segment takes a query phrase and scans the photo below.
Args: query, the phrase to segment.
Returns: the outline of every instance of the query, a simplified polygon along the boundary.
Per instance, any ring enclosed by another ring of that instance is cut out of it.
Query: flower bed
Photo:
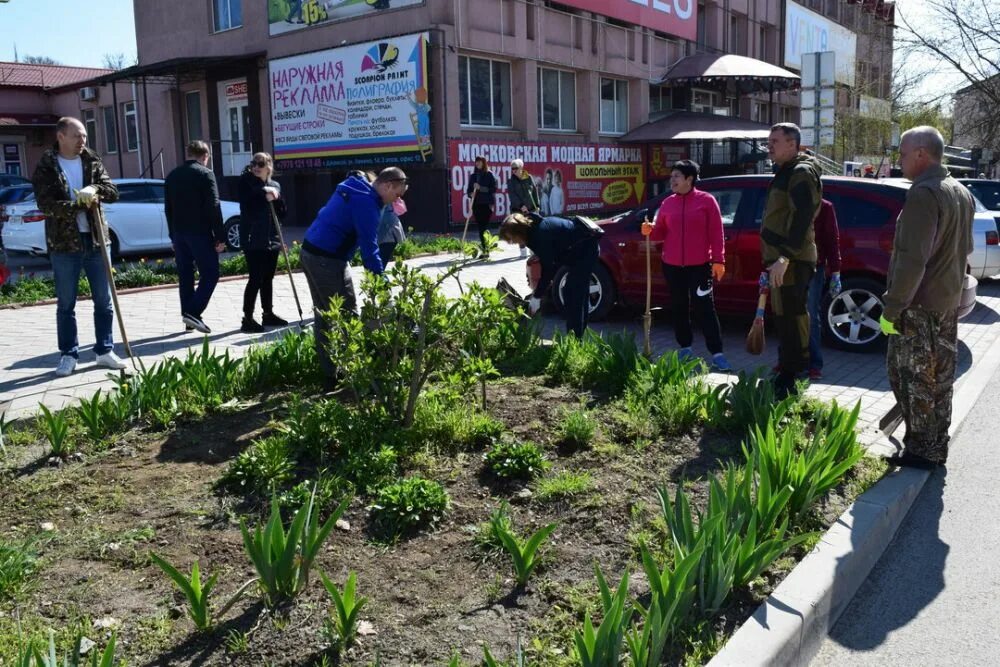
[[[458,300],[442,297],[436,282],[402,266],[393,271],[393,286],[367,279],[361,318],[343,318],[334,309],[333,353],[342,377],[337,395],[321,395],[310,337],[294,333],[237,361],[204,348],[120,382],[116,392],[5,431],[14,461],[0,495],[0,562],[0,663],[11,661],[17,650],[17,617],[25,635],[43,640],[48,626],[65,647],[80,632],[104,647],[114,635],[117,655],[133,664],[480,664],[486,657],[537,665],[625,664],[698,663],[707,659],[852,499],[882,472],[861,457],[853,429],[858,413],[804,399],[776,403],[766,384],[751,375],[714,389],[695,365],[670,354],[650,364],[627,336],[563,338],[545,346],[529,322],[505,309],[497,293],[471,285]],[[194,563],[203,584],[216,575],[210,594],[189,584]],[[44,465],[54,449],[62,467]]]

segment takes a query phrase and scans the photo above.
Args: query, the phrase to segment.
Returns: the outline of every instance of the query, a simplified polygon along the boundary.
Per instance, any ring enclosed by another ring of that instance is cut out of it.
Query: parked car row
[[[867,351],[879,344],[881,314],[896,221],[911,182],[903,179],[874,180],[824,176],[822,195],[834,205],[840,230],[843,292],[824,303],[824,338],[841,349]],[[712,194],[718,200],[723,218],[727,273],[715,290],[718,311],[749,315],[755,308],[762,262],[759,235],[770,175],[715,177],[699,181],[697,187]],[[653,218],[668,191],[649,200],[636,210],[600,222],[606,233],[601,237],[600,260],[591,280],[590,305],[592,321],[605,318],[615,304],[638,306],[645,303],[646,277],[646,247],[639,228],[646,216]],[[978,200],[973,231],[975,248],[969,259],[968,271],[976,279],[1000,274],[1000,241],[995,218]],[[653,303],[662,307],[670,302],[667,287],[657,269],[652,279]],[[553,282],[551,297],[561,309],[565,274],[558,274]],[[536,258],[530,258],[527,269],[529,285],[534,289],[541,271]],[[653,248],[654,263],[660,256],[660,243]]]
[[[114,181],[119,191],[119,200],[102,206],[109,226],[113,257],[151,252],[169,251],[171,247],[164,209],[164,181],[159,179],[119,179]],[[43,214],[37,207],[33,191],[25,195],[22,191],[17,194],[24,197],[17,203],[2,204],[4,210],[0,211],[3,245],[8,250],[40,255],[47,254]],[[229,250],[239,250],[239,203],[231,201],[222,201],[221,206]]]

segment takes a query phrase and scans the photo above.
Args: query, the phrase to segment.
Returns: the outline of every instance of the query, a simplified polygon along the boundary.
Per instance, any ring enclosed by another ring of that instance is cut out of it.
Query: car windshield
[[[967,183],[968,187],[987,210],[996,211],[1000,211],[1000,182],[976,182],[974,183]]]
[[[0,189],[0,204],[6,204],[24,200],[26,196],[25,190],[30,190],[30,188],[11,187],[11,188]]]

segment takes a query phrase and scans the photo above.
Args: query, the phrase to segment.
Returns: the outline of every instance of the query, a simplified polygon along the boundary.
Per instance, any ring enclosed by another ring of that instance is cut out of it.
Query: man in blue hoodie
[[[379,253],[377,232],[382,209],[403,195],[408,187],[408,178],[399,167],[384,168],[371,183],[361,172],[354,172],[338,185],[334,193],[307,230],[302,246],[301,263],[309,285],[316,315],[316,348],[321,369],[329,386],[335,384],[335,372],[327,348],[329,323],[320,313],[329,307],[330,300],[335,294],[343,297],[343,312],[355,314],[357,299],[349,268],[349,262],[359,247],[365,268],[375,274],[383,274],[384,263]]]

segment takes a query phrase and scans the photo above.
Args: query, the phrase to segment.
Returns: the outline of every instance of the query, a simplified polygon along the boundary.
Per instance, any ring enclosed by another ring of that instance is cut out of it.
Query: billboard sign
[[[320,168],[425,162],[432,159],[427,81],[427,47],[429,34],[424,32],[278,59],[269,61],[269,70],[274,156],[279,166],[286,168]]]
[[[850,86],[854,86],[857,37],[855,33],[790,0],[786,5],[785,20],[785,33],[784,66],[798,70],[802,65],[802,54],[830,51],[834,51],[836,63],[835,81]]]
[[[425,4],[423,0],[359,0],[266,0],[270,36],[275,36],[314,26],[328,24],[355,18],[370,17],[392,10]]]
[[[451,217],[454,222],[462,222],[471,212],[471,203],[465,195],[476,157],[485,157],[498,180],[498,192],[495,199],[494,217],[502,218],[510,213],[506,186],[511,177],[510,162],[517,157],[524,161],[526,171],[532,175],[539,192],[542,215],[573,215],[608,209],[623,209],[637,206],[646,197],[645,156],[643,147],[603,144],[560,144],[540,142],[501,142],[469,140],[449,140],[449,178],[452,204]]]
[[[698,4],[696,0],[562,0],[560,4],[581,9],[636,25],[652,29],[693,41],[697,40],[697,18]]]

